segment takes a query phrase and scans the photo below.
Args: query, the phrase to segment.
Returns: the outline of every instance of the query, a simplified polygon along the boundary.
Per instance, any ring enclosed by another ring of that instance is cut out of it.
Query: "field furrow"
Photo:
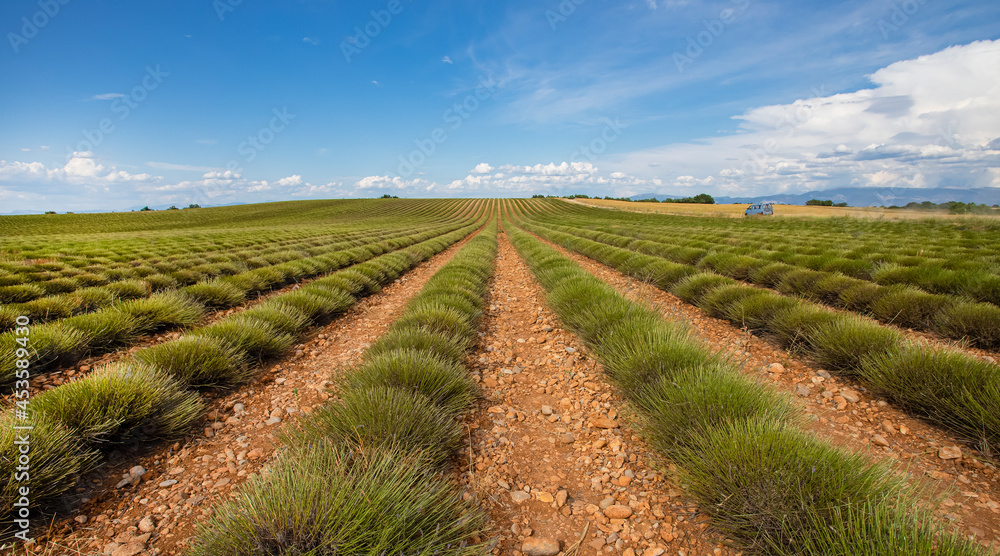
[[[444,227],[372,241],[343,250],[332,252],[320,257],[297,259],[294,267],[272,268],[267,272],[251,271],[253,275],[235,275],[246,279],[242,282],[224,280],[214,284],[204,284],[204,289],[159,294],[143,300],[136,300],[107,308],[92,314],[35,327],[33,346],[36,355],[33,373],[36,387],[51,384],[57,386],[67,378],[75,376],[81,366],[94,367],[93,363],[82,362],[89,357],[101,364],[115,360],[115,351],[132,352],[130,348],[152,334],[165,330],[210,324],[235,306],[252,306],[278,295],[387,253],[403,250],[418,243],[449,234],[471,222],[466,220]],[[0,355],[0,383],[12,383],[15,376],[13,353],[17,335],[9,331],[0,335],[0,346],[6,348],[7,356]],[[247,297],[257,297],[248,303]],[[55,373],[40,374],[47,370]]]
[[[985,544],[1000,548],[1000,526],[996,523],[1000,512],[1000,474],[993,459],[964,446],[964,439],[940,427],[931,425],[894,406],[850,378],[829,373],[801,354],[784,348],[771,339],[756,336],[724,319],[717,318],[648,282],[640,280],[557,245],[547,242],[549,246],[614,288],[623,296],[639,304],[655,308],[664,318],[685,323],[713,351],[731,360],[748,376],[786,393],[804,415],[808,430],[849,451],[864,453],[870,460],[903,464],[914,481],[924,481],[934,492],[948,496],[948,503],[939,509],[939,516],[952,522],[966,534],[976,536]]]
[[[689,267],[660,260],[654,257],[560,233],[528,223],[530,229],[569,248],[648,280],[717,316],[724,317],[750,329],[773,335],[785,346],[802,350],[830,371],[860,378],[868,387],[921,417],[954,430],[983,451],[989,452],[1000,437],[1000,369],[992,358],[983,359],[952,348],[943,348],[911,341],[902,333],[855,316],[838,314],[810,302],[786,298],[772,292],[740,284],[723,276],[695,272]]]
[[[463,478],[490,512],[501,555],[529,551],[529,547],[557,543],[563,552],[583,555],[606,554],[642,554],[665,550],[667,554],[736,554],[720,545],[722,538],[705,531],[705,523],[676,482],[655,466],[657,459],[630,424],[628,403],[615,393],[581,342],[565,329],[545,302],[545,293],[506,237],[502,235],[496,277],[490,292],[485,331],[474,367],[485,397],[478,412],[467,423],[470,429],[471,465],[462,467]]]
[[[784,294],[864,314],[885,323],[931,332],[945,338],[969,342],[984,349],[1000,349],[1000,308],[992,302],[975,302],[958,295],[928,293],[908,285],[883,285],[845,275],[837,271],[823,271],[769,259],[760,251],[752,251],[748,254],[729,253],[724,250],[693,248],[691,238],[678,238],[672,243],[644,240],[642,236],[590,231],[586,225],[566,226],[531,222],[531,226],[546,229],[549,236],[566,235],[607,245],[657,257],[695,269],[716,273],[737,280],[775,289]],[[916,268],[916,273],[929,274],[926,269]],[[1000,278],[997,278],[997,291],[1000,292]]]
[[[980,548],[955,536],[939,534],[917,500],[920,491],[882,465],[866,463],[863,456],[845,452],[798,429],[793,407],[784,396],[745,378],[731,362],[710,353],[683,325],[667,322],[649,308],[629,302],[600,281],[526,233],[508,228],[518,249],[548,291],[548,302],[595,354],[620,391],[629,398],[636,409],[652,444],[680,468],[689,495],[699,502],[700,509],[712,518],[712,526],[741,548],[775,554],[852,554],[857,553],[980,554]]]
[[[212,505],[236,492],[243,483],[272,464],[281,445],[278,432],[327,402],[335,392],[345,371],[360,362],[365,350],[402,314],[407,302],[417,295],[431,277],[453,258],[471,237],[447,248],[369,297],[360,300],[339,317],[310,333],[291,355],[269,363],[254,384],[210,398],[202,432],[173,444],[167,443],[140,451],[136,457],[122,452],[104,468],[86,477],[87,490],[67,499],[67,505],[74,513],[88,517],[83,524],[71,517],[63,518],[46,543],[78,548],[85,553],[102,552],[112,541],[142,538],[142,530],[129,536],[129,527],[137,527],[147,518],[156,525],[154,533],[142,543],[146,550],[158,549],[160,555],[185,554],[199,523],[212,514]],[[141,482],[134,486],[114,487],[134,464],[147,470]],[[146,498],[146,504],[133,503]]]
[[[45,462],[45,472],[31,477],[36,503],[44,505],[74,486],[77,474],[85,472],[101,460],[108,447],[136,440],[174,437],[186,433],[204,411],[203,399],[194,388],[234,386],[251,380],[258,374],[260,362],[283,353],[314,324],[321,323],[351,306],[355,296],[372,294],[419,263],[482,226],[483,221],[407,248],[398,253],[385,254],[290,293],[274,298],[271,302],[203,328],[195,333],[136,354],[137,360],[106,366],[82,379],[72,381],[33,398],[33,418],[39,428],[37,444],[43,446],[36,459]],[[12,426],[3,428],[3,475],[13,479],[15,462]],[[14,482],[9,478],[2,491],[5,501],[15,500]],[[5,422],[14,422],[14,409],[4,411]]]
[[[314,201],[146,213],[13,218],[0,222],[0,295],[46,294],[0,307],[0,373],[14,389],[0,406],[0,544],[12,540],[17,487],[29,487],[33,545],[16,545],[17,556],[283,554],[445,554],[460,556],[854,555],[977,556],[1000,553],[1000,375],[990,306],[968,292],[988,293],[1000,251],[982,242],[995,228],[984,220],[890,222],[780,218],[742,220],[613,212],[555,199],[386,199]],[[147,287],[81,314],[2,332],[6,318],[93,290],[125,290],[141,282]],[[908,303],[947,300],[918,326],[876,313],[870,304]],[[846,305],[836,288],[873,294],[866,305]],[[20,424],[32,424],[30,454],[18,453]],[[966,333],[947,335],[935,326],[962,320]],[[154,294],[152,284],[167,275],[174,282]],[[30,466],[31,476],[15,480],[17,463]],[[912,281],[934,267],[932,281]]]

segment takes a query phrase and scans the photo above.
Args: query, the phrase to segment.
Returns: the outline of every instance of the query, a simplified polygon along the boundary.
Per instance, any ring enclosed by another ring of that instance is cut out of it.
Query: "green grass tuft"
[[[997,365],[960,352],[948,350],[935,350],[911,345],[865,358],[862,374],[870,387],[905,408],[976,441],[986,454],[1000,446],[1000,381],[1000,369]]]
[[[0,542],[5,542],[13,531],[12,524],[16,514],[14,504],[20,497],[18,491],[22,486],[29,489],[31,505],[31,518],[37,518],[37,508],[46,506],[75,485],[79,475],[93,468],[98,460],[96,453],[83,447],[75,435],[48,416],[35,412],[30,423],[34,428],[29,431],[16,431],[13,426],[26,424],[15,420],[14,412],[9,410],[0,415]],[[30,471],[25,481],[17,480],[20,452],[20,446],[14,441],[23,441],[25,434],[28,438]]]
[[[185,287],[181,291],[190,296],[198,302],[207,307],[215,309],[223,309],[233,307],[242,304],[245,300],[245,293],[234,285],[220,280],[214,280],[209,282],[203,282]]]
[[[878,356],[902,345],[905,339],[901,333],[856,316],[841,315],[833,321],[815,326],[808,334],[807,342],[810,353],[821,365],[832,370],[853,374],[859,373],[864,358]]]
[[[609,324],[607,336],[598,344],[594,346],[595,352],[604,364],[605,371],[623,393],[632,397],[644,387],[688,370],[721,363],[721,357],[707,352],[692,337],[686,327],[666,325],[655,316],[632,316]]]
[[[135,319],[138,329],[142,333],[149,333],[168,328],[194,325],[201,319],[205,311],[203,307],[190,297],[180,292],[175,291],[156,294],[144,299],[137,299],[120,304],[117,308],[123,313]]]
[[[774,423],[790,422],[795,412],[787,397],[770,388],[757,384],[725,365],[705,365],[672,374],[638,386],[632,399],[643,411],[642,423],[647,436],[656,448],[669,457],[675,456],[682,450],[689,449],[702,437],[719,428],[752,420]]]
[[[72,381],[38,395],[31,400],[34,410],[60,423],[89,445],[98,444],[120,443],[136,437],[170,438],[185,433],[202,412],[204,407],[198,395],[185,390],[180,383],[164,373],[135,363],[121,363],[104,367],[81,379]]]
[[[789,553],[811,555],[836,556],[922,555],[931,556],[982,556],[982,548],[974,541],[941,531],[940,527],[932,524],[934,519],[930,512],[914,507],[907,498],[902,501],[885,500],[876,502],[867,500],[851,505],[833,507],[824,512],[815,512],[804,516],[805,527],[797,528],[791,524],[769,541],[783,540],[784,546],[770,545],[769,552],[779,554]]]
[[[790,310],[800,304],[797,300],[783,296],[767,290],[757,290],[757,292],[736,301],[729,306],[725,313],[725,317],[737,325],[753,330],[766,330],[770,328],[775,316]]]
[[[436,332],[419,327],[393,327],[366,350],[364,355],[366,360],[394,350],[409,348],[433,354],[444,360],[451,361],[461,361],[465,352],[463,344],[445,333]]]
[[[13,285],[0,287],[0,304],[23,303],[39,298],[45,295],[45,290],[34,284],[27,284],[25,285]]]
[[[176,289],[180,283],[174,278],[165,274],[153,274],[144,277],[144,280],[148,285],[152,293]]]
[[[870,308],[874,317],[884,322],[907,328],[926,328],[939,314],[953,303],[948,298],[938,295],[930,294],[910,286],[888,286]]]
[[[138,337],[140,326],[135,318],[115,308],[101,311],[80,315],[63,320],[61,324],[67,327],[80,331],[90,349],[105,352],[116,347],[129,344]]]
[[[301,312],[314,322],[320,322],[342,311],[353,303],[353,298],[343,290],[327,289],[320,289],[318,286],[285,294],[273,299],[273,302],[291,307]]]
[[[780,344],[786,347],[794,347],[807,341],[816,327],[830,323],[837,320],[837,315],[830,311],[800,302],[786,309],[780,310],[772,315],[770,321],[770,329]]]
[[[423,453],[431,464],[438,466],[444,464],[461,442],[461,428],[449,413],[420,394],[384,386],[360,390],[353,389],[343,392],[342,402],[328,405],[316,410],[303,420],[299,429],[289,433],[289,444],[294,445],[320,438],[327,438],[342,446],[378,447]]]
[[[76,298],[79,312],[91,312],[111,305],[114,300],[114,296],[108,291],[101,287],[90,287],[77,290],[72,295]]]
[[[709,292],[721,286],[732,285],[737,282],[727,277],[711,273],[700,273],[692,275],[676,284],[671,290],[672,293],[683,300],[694,305],[699,305],[701,299]]]
[[[449,414],[456,415],[468,408],[474,398],[476,387],[464,366],[457,362],[444,360],[430,353],[411,349],[402,349],[394,351],[389,351],[373,357],[366,357],[365,363],[350,372],[344,379],[350,389],[362,390],[380,386],[391,387],[425,397]]]
[[[279,303],[272,299],[243,312],[243,316],[250,317],[263,321],[279,331],[296,336],[309,327],[310,321],[308,315],[292,306]]]
[[[719,287],[712,290],[702,297],[699,303],[699,307],[703,309],[708,315],[718,318],[726,318],[731,307],[735,304],[743,300],[760,294],[763,290],[742,284],[734,284]]]
[[[814,288],[809,297],[831,306],[838,306],[842,304],[842,297],[844,293],[851,288],[863,282],[854,278],[840,274],[835,273],[819,280],[814,284]]]
[[[472,327],[470,317],[453,308],[442,305],[432,301],[422,301],[410,305],[402,317],[397,320],[394,326],[420,328],[433,332],[444,334],[453,338],[463,346],[468,346],[475,335],[475,329]]]
[[[51,321],[66,318],[73,315],[79,306],[76,297],[65,295],[43,297],[23,304],[19,306],[23,314],[30,317],[34,321]]]
[[[191,555],[196,556],[215,556],[221,554],[256,556],[279,555],[326,555],[341,554],[392,555],[403,554],[471,556],[487,553],[482,546],[467,546],[472,538],[485,528],[485,517],[479,508],[463,502],[452,483],[428,471],[428,462],[418,455],[403,453],[397,450],[369,449],[352,450],[327,442],[318,443],[284,454],[267,475],[254,475],[232,500],[220,506],[199,528]]]
[[[72,292],[79,287],[79,283],[75,279],[67,278],[56,278],[37,284],[49,295]]]
[[[948,338],[957,339],[967,339],[973,344],[981,348],[995,350],[1000,348],[1000,307],[986,303],[960,302],[943,310],[937,317],[933,327],[935,331]]]
[[[150,293],[149,285],[144,280],[122,280],[124,281],[114,282],[103,286],[105,290],[111,293],[116,300],[129,300],[147,297]]]
[[[199,388],[232,386],[246,381],[253,373],[241,351],[214,338],[203,336],[188,336],[138,351],[135,355],[136,359],[170,375],[189,387]]]
[[[868,312],[880,297],[886,293],[885,288],[876,284],[869,282],[860,282],[844,290],[840,295],[840,304],[847,309],[852,311],[861,313]]]
[[[770,422],[755,420],[735,422],[707,432],[695,440],[694,445],[678,455],[688,492],[713,519],[713,527],[729,538],[736,540],[750,553],[798,554],[797,548],[789,544],[795,537],[816,534],[808,528],[817,523],[824,524],[834,509],[903,497],[908,492],[904,480],[895,476],[888,467],[870,465],[862,454],[847,454],[802,432]],[[834,535],[841,536],[845,531],[835,531]],[[787,531],[793,532],[794,537],[788,538]]]
[[[241,314],[237,314],[209,326],[192,331],[190,336],[204,336],[215,339],[232,349],[237,351],[252,359],[264,359],[276,356],[289,349],[294,342],[294,337],[289,334],[281,333],[265,321]]]

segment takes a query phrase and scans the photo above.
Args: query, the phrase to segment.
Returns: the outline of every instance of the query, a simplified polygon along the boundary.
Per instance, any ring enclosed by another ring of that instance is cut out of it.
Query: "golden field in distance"
[[[847,217],[895,220],[909,219],[936,218],[964,219],[971,218],[992,218],[981,215],[952,215],[944,211],[909,210],[905,209],[888,209],[876,207],[837,207],[790,205],[775,204],[773,208],[775,216],[812,217],[826,218],[833,217]],[[632,202],[597,199],[566,199],[567,201],[597,207],[638,212],[645,212],[691,216],[729,217],[733,218],[742,217],[749,204],[703,204]]]

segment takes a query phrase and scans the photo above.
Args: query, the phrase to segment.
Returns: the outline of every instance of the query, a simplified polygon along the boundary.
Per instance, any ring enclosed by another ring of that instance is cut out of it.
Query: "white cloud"
[[[97,161],[91,152],[75,152],[65,166],[50,168],[39,162],[28,163],[15,161],[9,162],[0,159],[0,182],[30,183],[28,182],[59,183],[78,185],[103,185],[130,182],[152,182],[160,179],[145,173],[136,174],[110,167],[106,167]]]
[[[359,191],[382,190],[394,190],[398,191],[417,190],[427,191],[433,189],[434,184],[422,178],[406,179],[397,176],[377,175],[375,176],[367,176],[358,181],[354,184]]]
[[[320,44],[320,40],[316,38],[308,37],[304,37],[302,42],[305,42],[314,46],[318,46]]]
[[[301,175],[293,175],[283,178],[279,179],[276,184],[281,187],[287,187],[298,186],[304,183],[303,182]]]
[[[350,196],[353,191],[344,187],[342,182],[332,182],[320,185],[314,185],[303,179],[301,175],[291,175],[274,181],[247,179],[241,174],[226,170],[215,170],[205,173],[200,179],[160,185],[148,186],[140,188],[149,198],[156,199],[159,204],[174,202],[221,204],[233,202],[259,202],[291,197],[304,198],[340,198]]]
[[[92,100],[111,100],[124,97],[126,95],[119,93],[106,93],[102,94],[93,95]]]
[[[1000,165],[1000,155],[990,145],[1000,146],[1000,84],[995,69],[1000,66],[1000,40],[951,47],[933,54],[891,64],[870,75],[874,87],[853,92],[798,100],[791,104],[763,106],[734,117],[740,124],[738,133],[687,144],[675,144],[634,152],[613,165],[615,169],[643,176],[656,176],[679,185],[699,175],[703,187],[713,186],[714,192],[751,195],[849,186],[964,187],[1000,187],[996,172],[984,171]]]
[[[442,58],[442,62],[449,64],[453,64],[453,62],[449,56],[445,56]]]
[[[605,176],[591,162],[568,162],[527,165],[503,165],[498,168],[484,162],[478,164],[466,177],[443,184],[419,178],[411,180],[388,176],[369,176],[356,182],[357,191],[388,190],[413,194],[428,193],[444,196],[474,196],[548,194],[586,193],[604,195],[624,191],[629,195],[662,185],[659,179],[641,179],[623,172],[615,172]]]

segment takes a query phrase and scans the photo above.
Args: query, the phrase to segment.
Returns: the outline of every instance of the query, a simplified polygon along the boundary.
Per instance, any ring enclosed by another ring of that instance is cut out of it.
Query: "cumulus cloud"
[[[422,178],[408,179],[402,178],[398,176],[377,175],[365,177],[355,183],[355,187],[361,192],[375,190],[391,190],[399,192],[422,190],[429,191],[433,189],[435,184]]]
[[[661,186],[662,182],[657,179],[641,179],[623,172],[615,172],[605,175],[591,162],[540,163],[532,165],[504,165],[496,167],[484,162],[478,164],[466,177],[445,183],[440,183],[420,178],[410,180],[398,177],[384,176],[369,176],[357,181],[355,194],[362,194],[366,191],[375,190],[415,195],[448,196],[477,196],[586,193],[606,195],[613,191],[627,190],[628,195],[638,193],[647,188]]]
[[[642,176],[659,176],[666,182],[685,182],[679,177],[713,178],[714,193],[753,195],[848,186],[863,187],[905,186],[910,187],[1000,187],[994,167],[1000,166],[1000,81],[995,78],[1000,62],[1000,39],[950,47],[933,54],[892,64],[869,75],[873,87],[849,93],[817,96],[787,104],[757,107],[734,117],[740,123],[738,134],[709,138],[694,144],[676,144],[630,153],[614,168]]]
[[[146,173],[135,174],[99,163],[90,152],[75,152],[64,166],[51,168],[39,162],[30,163],[0,160],[0,182],[34,183],[38,182],[59,184],[58,183],[76,185],[103,185],[130,182],[152,182],[159,179]]]
[[[298,186],[303,184],[303,180],[301,175],[293,175],[283,178],[279,179],[276,184],[281,187],[289,187]]]
[[[242,174],[226,170],[214,170],[203,174],[200,179],[148,186],[140,188],[148,197],[156,199],[159,204],[173,202],[208,204],[222,204],[234,202],[258,202],[283,199],[289,197],[305,198],[316,197],[346,197],[351,195],[351,190],[344,187],[342,182],[332,182],[324,184],[311,184],[298,174],[288,176],[272,181],[264,179],[257,180],[246,178]]]

